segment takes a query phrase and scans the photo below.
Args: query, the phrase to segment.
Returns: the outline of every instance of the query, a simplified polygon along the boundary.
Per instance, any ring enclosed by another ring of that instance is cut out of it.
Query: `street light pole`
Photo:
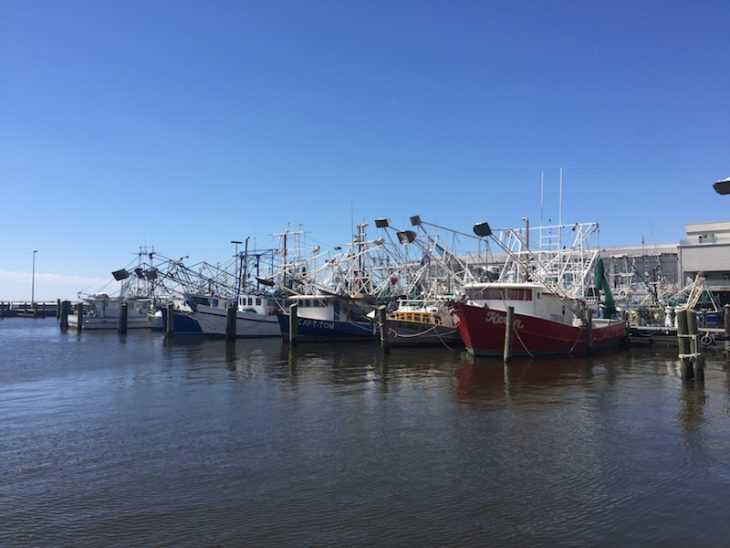
[[[35,262],[37,251],[38,250],[33,250],[32,275],[32,289],[31,302],[31,306],[34,307],[35,302],[34,295],[34,291],[35,269]]]

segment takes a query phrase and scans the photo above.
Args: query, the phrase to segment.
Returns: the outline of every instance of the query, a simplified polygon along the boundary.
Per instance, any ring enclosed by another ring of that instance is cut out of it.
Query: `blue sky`
[[[540,172],[545,174],[545,216],[557,221],[559,168],[564,167],[564,220],[600,222],[602,245],[677,242],[687,223],[730,219],[730,202],[712,191],[712,182],[730,175],[730,55],[727,26],[730,2],[449,1],[111,2],[4,0],[0,12],[0,298],[29,298],[20,280],[31,271],[32,250],[37,248],[37,271],[47,276],[35,288],[40,299],[61,296],[57,279],[79,276],[94,280],[125,264],[140,245],[152,245],[169,256],[189,255],[192,260],[222,261],[232,254],[230,240],[253,236],[260,247],[272,247],[272,233],[300,226],[315,239],[332,245],[349,241],[351,222],[387,216],[404,226],[411,214],[465,231],[481,219],[498,226],[519,226],[522,215],[540,219]]]

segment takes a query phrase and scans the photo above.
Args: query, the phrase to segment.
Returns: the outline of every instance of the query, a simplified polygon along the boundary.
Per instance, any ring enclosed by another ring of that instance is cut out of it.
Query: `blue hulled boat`
[[[290,303],[297,305],[298,329],[298,342],[334,342],[377,341],[379,336],[377,324],[366,315],[374,310],[375,304],[366,300],[344,297],[336,295],[300,295],[290,297]],[[279,313],[278,318],[282,336],[285,341],[289,341],[289,333],[290,313]]]

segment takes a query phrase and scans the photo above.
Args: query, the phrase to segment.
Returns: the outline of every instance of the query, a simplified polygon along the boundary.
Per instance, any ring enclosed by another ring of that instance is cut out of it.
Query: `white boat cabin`
[[[272,315],[276,313],[276,303],[274,298],[266,295],[258,294],[241,294],[238,298],[238,310],[242,312],[246,312],[264,315]]]
[[[503,283],[489,283],[469,284],[464,287],[465,296],[470,303],[479,306],[484,306],[491,310],[506,311],[509,306],[513,307],[516,314],[537,317],[573,326],[582,324],[582,319],[577,316],[566,302],[564,298],[556,295],[542,285],[533,283]],[[574,310],[582,305],[577,301],[571,301]]]
[[[87,318],[118,318],[121,313],[121,308],[122,304],[127,304],[129,318],[137,317],[144,318],[150,313],[152,301],[148,298],[127,298],[111,297],[105,293],[97,293],[92,296],[83,299],[85,307],[84,313]]]

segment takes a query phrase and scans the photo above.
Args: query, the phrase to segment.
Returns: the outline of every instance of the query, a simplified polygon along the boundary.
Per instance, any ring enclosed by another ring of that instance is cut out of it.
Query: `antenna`
[[[559,197],[559,225],[563,225],[563,169],[561,166],[560,170]]]
[[[543,226],[543,221],[544,199],[544,171],[541,171],[541,175],[540,198],[540,226]]]

